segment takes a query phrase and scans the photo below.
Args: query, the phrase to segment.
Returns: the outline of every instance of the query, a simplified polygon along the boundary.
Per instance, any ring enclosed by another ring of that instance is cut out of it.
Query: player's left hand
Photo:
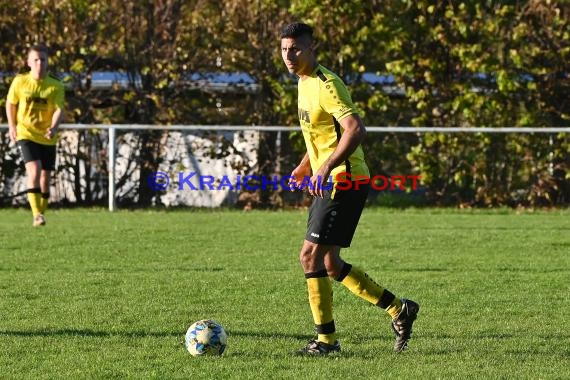
[[[50,127],[46,132],[44,136],[45,137],[48,139],[50,139],[54,138],[57,132],[58,127]]]
[[[327,184],[329,180],[330,170],[323,165],[310,179],[311,185],[308,190],[311,195],[322,198],[324,194],[324,190],[328,189],[330,185]]]

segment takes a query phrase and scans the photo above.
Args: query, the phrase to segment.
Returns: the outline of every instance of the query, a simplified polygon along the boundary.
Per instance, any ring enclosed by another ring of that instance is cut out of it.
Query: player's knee
[[[27,163],[26,162],[25,169],[26,167],[26,172],[28,179],[32,180],[39,183],[41,176],[41,162],[39,161],[32,161]]]
[[[314,268],[317,263],[319,259],[318,254],[318,246],[310,244],[305,244],[301,249],[299,256],[299,260],[304,269]]]
[[[299,260],[304,269],[305,268],[311,264],[314,260],[312,253],[312,251],[304,247],[303,247],[300,252],[299,256]]]

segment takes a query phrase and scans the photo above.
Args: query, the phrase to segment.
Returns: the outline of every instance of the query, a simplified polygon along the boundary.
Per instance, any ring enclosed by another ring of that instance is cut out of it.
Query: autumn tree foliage
[[[510,1],[429,1],[331,0],[257,1],[157,0],[98,2],[79,0],[2,0],[0,10],[0,103],[4,106],[6,90],[14,74],[24,68],[26,48],[35,42],[47,43],[51,50],[51,69],[64,74],[68,86],[67,123],[179,124],[297,125],[295,79],[287,75],[281,62],[278,37],[280,28],[288,22],[301,20],[315,26],[319,61],[346,78],[368,125],[388,126],[489,127],[566,127],[570,125],[570,4],[552,0]],[[475,206],[519,205],[530,206],[569,204],[570,200],[570,143],[568,134],[390,134],[368,134],[366,148],[372,170],[377,173],[420,174],[430,203]],[[286,161],[276,159],[276,133],[262,134],[259,148],[258,173],[287,175],[302,149],[298,133],[291,133],[283,147]],[[140,131],[135,142],[141,181],[136,192],[139,204],[150,205],[153,194],[141,180],[161,163],[162,132]],[[258,86],[255,92],[230,91],[222,95],[190,84],[189,76],[218,72],[248,74]],[[93,86],[93,75],[104,70],[124,74],[130,85],[101,89]],[[17,172],[16,157],[6,157],[7,135],[1,135],[0,161],[2,181]],[[85,143],[69,154],[91,156],[89,149],[103,149],[102,144]],[[367,72],[390,78],[388,85],[367,82]],[[92,141],[97,131],[81,131],[80,141]],[[262,195],[263,204],[276,201]]]

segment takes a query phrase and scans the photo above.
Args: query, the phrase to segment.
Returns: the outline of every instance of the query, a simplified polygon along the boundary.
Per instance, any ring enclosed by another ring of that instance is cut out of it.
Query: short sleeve
[[[320,99],[321,103],[321,107],[328,113],[333,116],[336,120],[340,121],[347,116],[353,114],[358,113],[358,110],[354,104],[344,83],[338,78],[328,79],[322,86]]]
[[[19,102],[19,98],[17,89],[19,81],[19,77],[16,77],[12,82],[9,89],[7,97],[7,101],[12,104],[18,104]]]
[[[65,98],[65,92],[63,84],[59,83],[56,90],[54,98],[54,103],[58,108],[62,109],[64,108]]]

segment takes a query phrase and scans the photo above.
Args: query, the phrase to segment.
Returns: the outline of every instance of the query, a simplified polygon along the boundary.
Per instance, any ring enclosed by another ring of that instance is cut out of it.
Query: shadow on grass
[[[454,226],[444,225],[440,226],[434,225],[428,226],[421,226],[422,231],[436,230],[447,231],[459,230],[476,231],[527,231],[528,227],[524,226],[520,227],[512,226],[498,226],[494,225],[482,226],[475,226],[467,225],[463,226],[459,225],[452,225]],[[568,231],[568,226],[555,226],[541,227],[533,226],[532,229],[538,231]],[[565,245],[568,243],[563,243],[561,244]]]
[[[0,330],[0,336],[35,337],[64,337],[69,336],[102,338],[113,337],[129,337],[134,338],[157,337],[184,337],[185,331],[176,332],[138,331],[105,331],[89,329],[68,328],[62,329],[20,330]],[[280,339],[310,339],[311,335],[296,334],[255,332],[233,331],[228,331],[228,336],[240,336],[267,339],[275,338]]]
[[[101,331],[89,329],[77,329],[70,328],[66,329],[56,329],[34,330],[19,331],[17,330],[0,330],[0,336],[4,335],[7,336],[32,337],[50,337],[67,336],[90,337],[115,337],[117,336],[139,338],[148,337],[178,337],[185,334],[178,332],[174,333],[170,332],[134,331]]]

